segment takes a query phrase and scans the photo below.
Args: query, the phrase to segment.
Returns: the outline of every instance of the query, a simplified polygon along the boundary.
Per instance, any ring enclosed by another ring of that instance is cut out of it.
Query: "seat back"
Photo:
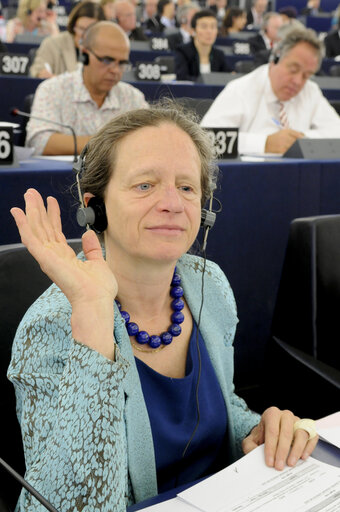
[[[25,247],[20,244],[16,244],[8,246],[0,246],[0,384],[1,388],[0,403],[2,433],[0,444],[0,457],[13,467],[19,474],[24,475],[25,468],[20,430],[16,415],[15,396],[13,385],[8,380],[6,376],[11,357],[11,349],[16,330],[27,309],[49,286],[51,282]],[[0,505],[2,501],[13,511],[21,489],[21,488],[14,478],[8,474],[0,466]],[[76,251],[80,250],[81,244],[79,240],[73,240],[68,242]]]
[[[335,64],[335,65],[330,66],[329,71],[330,76],[339,77],[340,75],[340,66],[339,64]]]
[[[273,319],[272,331],[274,335],[301,350],[331,366],[340,369],[340,340],[338,316],[340,309],[340,214],[296,219],[292,222]]]
[[[291,224],[285,258],[272,323],[272,334],[277,340],[271,339],[268,344],[266,358],[266,389],[270,389],[271,398],[279,407],[294,407],[297,414],[321,417],[338,409],[339,395],[340,351],[339,315],[340,307],[340,215],[323,216],[295,219]]]
[[[210,98],[200,98],[184,97],[176,98],[176,103],[180,104],[185,108],[194,111],[200,120],[202,119],[205,114],[209,109],[214,100]]]

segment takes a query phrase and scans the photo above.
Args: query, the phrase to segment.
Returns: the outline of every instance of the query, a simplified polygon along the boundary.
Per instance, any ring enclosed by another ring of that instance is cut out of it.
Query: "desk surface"
[[[234,161],[220,163],[221,175],[216,195],[222,201],[223,209],[217,216],[216,224],[209,236],[207,257],[219,264],[229,279],[235,294],[240,320],[235,341],[235,382],[237,388],[256,382],[263,365],[264,345],[269,338],[271,321],[291,220],[298,217],[340,213],[340,161],[283,160],[274,162],[258,162],[250,163]],[[39,159],[22,164],[20,169],[0,169],[2,197],[0,204],[0,214],[2,221],[0,244],[16,243],[20,240],[14,223],[9,212],[11,206],[23,207],[23,195],[27,188],[32,186],[40,190],[43,196],[55,195],[60,202],[61,212],[65,235],[69,238],[77,238],[82,233],[75,220],[77,204],[76,194],[69,192],[74,179],[70,163]]]

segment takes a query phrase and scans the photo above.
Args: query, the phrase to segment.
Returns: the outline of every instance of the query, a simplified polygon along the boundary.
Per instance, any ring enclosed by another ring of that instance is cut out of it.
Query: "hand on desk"
[[[282,411],[275,407],[270,407],[263,414],[260,422],[242,442],[242,447],[245,454],[246,454],[265,442],[265,460],[267,465],[281,471],[286,463],[290,466],[294,466],[300,458],[304,460],[308,458],[314,450],[318,440],[318,436],[308,441],[309,435],[305,430],[297,429],[294,435],[293,431],[294,423],[299,419],[290,411],[286,410]]]
[[[305,137],[303,133],[290,129],[282,129],[277,132],[272,134],[267,137],[265,147],[265,153],[277,153],[282,154],[286,152],[292,145],[297,139]]]

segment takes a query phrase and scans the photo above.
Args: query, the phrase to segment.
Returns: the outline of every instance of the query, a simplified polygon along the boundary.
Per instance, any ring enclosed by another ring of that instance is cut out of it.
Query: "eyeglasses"
[[[87,49],[90,53],[94,55],[97,60],[107,67],[113,64],[113,65],[117,65],[122,72],[125,72],[130,70],[131,69],[131,65],[130,61],[126,60],[118,60],[109,56],[99,57],[93,50]]]

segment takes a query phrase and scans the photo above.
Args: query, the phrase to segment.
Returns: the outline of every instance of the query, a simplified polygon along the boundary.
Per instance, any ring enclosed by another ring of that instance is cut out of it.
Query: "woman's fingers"
[[[318,441],[318,436],[314,437],[313,439],[309,440],[309,435],[306,431],[302,429],[298,429],[295,433],[293,442],[289,456],[287,462],[288,466],[294,466],[301,457],[304,461],[310,456],[314,449]]]
[[[293,429],[294,423],[297,419],[292,412],[287,410],[283,411],[276,408],[270,408],[269,411],[267,423],[265,429],[265,453],[266,461],[271,467],[273,464],[276,469],[281,470],[284,468],[290,451],[293,438]]]
[[[66,240],[64,235],[62,231],[62,226],[61,222],[60,209],[58,202],[54,197],[50,196],[47,199],[47,212],[48,218],[54,231],[55,236],[58,241],[62,241]]]
[[[54,231],[48,218],[47,212],[42,198],[40,194],[34,189],[28,189],[24,195],[25,201],[25,205],[26,215],[29,223],[31,227],[33,234],[43,243],[47,243],[51,242],[55,240]]]
[[[85,256],[88,261],[103,260],[102,248],[101,247],[98,238],[93,230],[88,230],[83,234],[82,239],[82,243],[83,249]]]

